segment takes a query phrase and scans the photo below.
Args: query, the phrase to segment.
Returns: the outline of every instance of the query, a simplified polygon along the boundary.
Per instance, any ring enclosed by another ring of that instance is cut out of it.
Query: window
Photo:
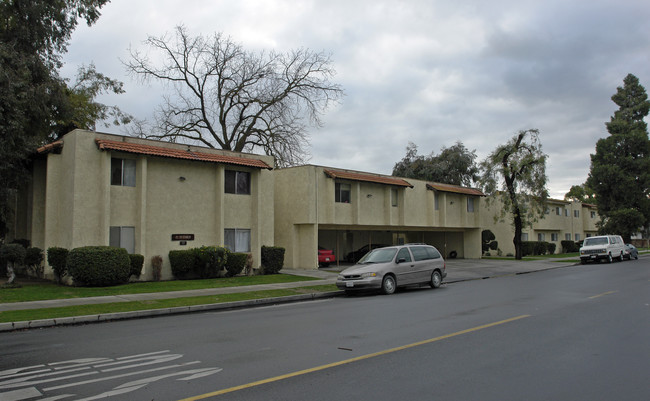
[[[238,194],[243,194],[250,195],[250,173],[248,172],[229,170],[225,170],[225,193]]]
[[[571,239],[571,234],[569,233],[565,233],[565,240],[570,241]]]
[[[528,233],[522,233],[521,236],[521,240],[524,241],[528,241]]]
[[[545,234],[543,233],[538,233],[538,241],[542,242],[545,241]]]
[[[250,229],[224,229],[224,244],[226,248],[233,252],[250,252]]]
[[[559,239],[559,237],[558,233],[551,233],[551,241],[553,242],[557,242]]]
[[[350,203],[350,198],[351,186],[350,184],[340,183],[335,183],[335,202],[344,203]]]
[[[577,218],[579,217],[579,210],[574,210],[574,217]]]
[[[591,211],[590,214],[590,215],[592,219],[596,217],[596,213],[595,211]]]
[[[397,207],[398,205],[398,190],[395,188],[391,188],[391,204],[393,207]]]
[[[576,233],[575,236],[575,241],[580,241],[580,234]]]
[[[135,159],[131,159],[111,158],[111,185],[122,186],[126,186],[135,187],[135,169],[136,161]]]
[[[468,197],[467,200],[467,212],[474,212],[474,198],[472,197]]]
[[[109,230],[109,245],[113,247],[122,248],[126,249],[129,254],[135,254],[135,227],[123,226],[111,226]]]
[[[434,210],[439,210],[439,197],[438,193],[434,193]]]
[[[407,248],[401,248],[397,254],[397,260],[404,259],[405,262],[409,262],[411,261],[411,257],[409,253]]]
[[[565,217],[568,217],[569,215],[569,210],[567,209],[565,209]]]
[[[427,248],[422,246],[416,246],[414,247],[410,247],[411,252],[413,256],[414,261],[418,261],[430,259],[430,254],[427,252]]]
[[[557,216],[561,216],[562,214],[562,208],[560,207],[556,207],[556,214]]]

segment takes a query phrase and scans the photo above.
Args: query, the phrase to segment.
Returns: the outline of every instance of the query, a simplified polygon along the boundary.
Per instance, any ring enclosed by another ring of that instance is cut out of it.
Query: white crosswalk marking
[[[98,357],[77,359],[11,369],[0,371],[0,401],[14,401],[31,400],[46,401],[69,400],[92,400],[125,394],[159,381],[174,380],[190,381],[218,373],[223,369],[215,367],[187,369],[189,366],[198,365],[200,361],[181,362],[182,354],[175,354],[168,350],[159,351],[115,358]],[[89,387],[100,390],[97,394],[56,394],[58,390],[76,388],[81,391],[88,391]],[[132,380],[114,387],[101,389],[102,383],[137,376],[145,376],[136,380]],[[165,374],[150,376],[150,373],[169,371]],[[79,387],[86,386],[84,390]]]

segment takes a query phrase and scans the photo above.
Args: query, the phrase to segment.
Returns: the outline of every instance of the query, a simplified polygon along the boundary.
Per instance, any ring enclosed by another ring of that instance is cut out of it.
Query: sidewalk
[[[281,289],[330,284],[335,283],[338,272],[348,266],[332,266],[326,269],[313,270],[283,269],[281,273],[313,277],[320,279],[312,281],[221,288],[213,288],[194,290],[156,293],[132,294],[83,298],[76,298],[0,304],[0,311],[35,309],[92,304],[152,300],[223,294],[275,289]],[[220,309],[228,309],[269,304],[274,304],[331,297],[341,295],[343,291],[334,291],[325,293],[309,294],[226,303],[115,313],[100,315],[82,316],[21,322],[0,323],[0,332],[31,328],[135,318]],[[576,263],[544,260],[538,261],[524,261],[480,259],[451,259],[446,261],[448,275],[443,282],[448,284],[465,281],[507,276],[573,266]]]

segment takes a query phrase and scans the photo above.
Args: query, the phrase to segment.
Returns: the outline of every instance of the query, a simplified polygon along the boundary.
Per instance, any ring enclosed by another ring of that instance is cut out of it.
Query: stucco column
[[[136,253],[145,256],[145,261],[141,274],[144,276],[148,276],[147,267],[150,266],[147,262],[147,246],[146,242],[147,222],[147,187],[148,183],[147,174],[148,170],[147,157],[143,156],[139,156],[137,160],[136,183],[137,187],[138,211],[138,218],[135,230],[136,241],[135,248]]]

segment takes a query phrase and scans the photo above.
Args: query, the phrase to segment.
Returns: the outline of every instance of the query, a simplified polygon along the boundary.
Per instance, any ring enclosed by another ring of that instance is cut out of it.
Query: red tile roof
[[[360,173],[338,170],[329,169],[325,169],[324,172],[331,178],[338,178],[351,180],[356,181],[370,182],[382,184],[406,187],[414,187],[410,183],[400,178],[376,175]]]
[[[458,186],[449,184],[435,183],[427,183],[427,189],[440,191],[443,192],[448,192],[464,194],[468,195],[481,196],[486,196],[484,193],[477,189],[465,187]]]
[[[262,160],[256,159],[214,154],[162,147],[129,142],[118,141],[99,139],[95,139],[100,150],[112,150],[147,155],[190,160],[208,162],[221,163],[267,169],[271,170],[273,168]]]

